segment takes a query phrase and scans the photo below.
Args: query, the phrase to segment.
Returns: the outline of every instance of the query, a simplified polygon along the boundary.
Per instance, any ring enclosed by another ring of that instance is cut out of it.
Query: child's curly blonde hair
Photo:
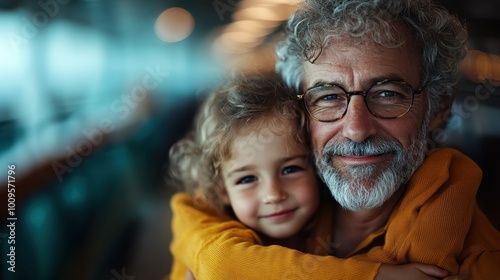
[[[220,195],[224,188],[221,176],[221,164],[231,157],[231,146],[235,137],[244,133],[254,132],[258,129],[271,128],[274,133],[288,133],[300,143],[305,144],[305,131],[304,127],[305,119],[303,112],[290,90],[284,84],[276,74],[258,74],[253,76],[235,78],[221,89],[208,96],[198,112],[194,128],[183,138],[172,146],[170,150],[170,158],[169,175],[183,190],[192,194],[200,195],[203,200],[220,211],[224,210]],[[277,132],[276,127],[281,127]],[[283,123],[289,125],[283,127]]]

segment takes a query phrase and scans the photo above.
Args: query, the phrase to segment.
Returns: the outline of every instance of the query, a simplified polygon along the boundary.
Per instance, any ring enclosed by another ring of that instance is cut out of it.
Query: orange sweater
[[[200,210],[196,208],[190,196],[183,194],[176,195],[172,200],[172,207],[174,215],[172,227],[174,236],[171,248],[175,261],[170,279],[183,279],[188,266],[198,279],[287,279],[291,278],[308,279],[374,279],[381,262],[397,264],[419,262],[438,265],[451,272],[467,279],[500,279],[500,234],[489,222],[476,205],[475,196],[481,177],[481,171],[470,159],[453,149],[437,149],[427,157],[423,164],[414,174],[403,197],[395,209],[384,227],[368,236],[352,253],[349,258],[343,259],[330,256],[317,256],[278,246],[261,246],[258,235],[236,221],[222,218],[213,210],[206,208]],[[325,241],[328,235],[318,231],[320,243]],[[382,238],[385,242],[383,246],[376,246],[375,241]],[[324,220],[325,224],[331,224],[331,220]]]
[[[328,207],[330,211],[317,212],[322,223],[315,223],[319,228],[312,240],[307,240],[309,248],[313,248],[313,254],[307,254],[291,249],[275,245],[263,246],[258,234],[237,221],[221,216],[214,209],[204,206],[201,211],[193,198],[185,193],[180,193],[173,196],[171,203],[173,211],[172,227],[173,231],[173,241],[171,245],[174,261],[169,280],[186,280],[186,267],[190,268],[197,280],[210,279],[351,279],[374,279],[380,264],[370,260],[342,259],[326,256],[319,259],[318,255],[326,255],[329,244],[329,231],[332,219],[332,209]],[[347,278],[339,277],[344,274]],[[320,209],[324,210],[325,206]]]

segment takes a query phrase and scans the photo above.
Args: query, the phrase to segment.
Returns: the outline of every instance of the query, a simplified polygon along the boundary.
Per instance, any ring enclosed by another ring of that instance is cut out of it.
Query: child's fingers
[[[443,278],[448,276],[450,274],[445,270],[443,269],[433,265],[429,265],[425,264],[415,263],[415,267],[421,271],[429,276],[439,278]]]

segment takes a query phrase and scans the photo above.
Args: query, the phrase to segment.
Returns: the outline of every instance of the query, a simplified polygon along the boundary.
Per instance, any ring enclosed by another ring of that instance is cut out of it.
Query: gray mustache
[[[348,139],[344,141],[339,143],[328,143],[325,147],[323,151],[323,158],[327,160],[331,160],[335,156],[366,156],[389,153],[397,154],[403,152],[403,148],[400,143],[394,140],[378,139],[368,139],[361,143],[355,142]]]

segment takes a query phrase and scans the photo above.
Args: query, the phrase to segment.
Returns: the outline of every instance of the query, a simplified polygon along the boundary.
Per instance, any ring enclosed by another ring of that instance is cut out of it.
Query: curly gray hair
[[[388,47],[395,47],[401,44],[396,38],[394,32],[394,24],[402,24],[409,32],[412,37],[412,42],[420,51],[420,56],[422,76],[422,84],[426,85],[426,89],[429,107],[428,115],[442,108],[441,100],[446,96],[453,95],[453,88],[458,79],[458,72],[460,64],[466,53],[467,31],[457,18],[453,16],[443,7],[431,0],[305,0],[301,7],[295,12],[289,20],[286,29],[286,37],[277,47],[277,60],[276,69],[281,75],[289,87],[299,90],[303,72],[303,64],[306,59],[312,62],[319,56],[329,40],[349,36],[360,41],[370,38],[376,43]]]

